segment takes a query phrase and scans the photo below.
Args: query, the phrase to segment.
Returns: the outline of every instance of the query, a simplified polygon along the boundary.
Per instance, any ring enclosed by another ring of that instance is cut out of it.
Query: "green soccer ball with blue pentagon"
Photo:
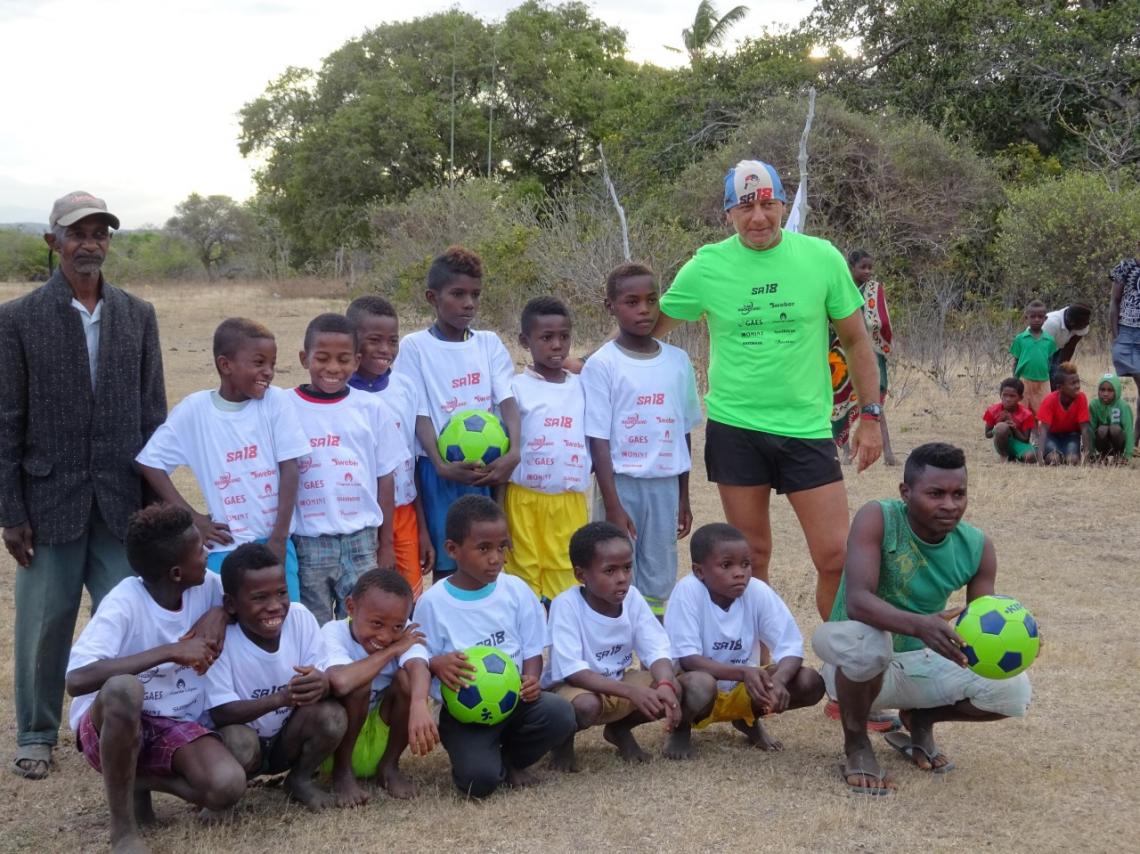
[[[509,441],[501,422],[493,413],[483,410],[464,410],[454,414],[439,435],[438,446],[441,457],[447,462],[462,462],[489,465],[507,452],[509,448]]]
[[[982,677],[992,679],[1006,679],[1018,675],[1031,665],[1039,653],[1040,641],[1038,625],[1034,617],[1018,600],[1005,596],[992,595],[977,598],[958,616],[955,627],[964,642],[962,649],[971,670]]]
[[[502,722],[513,712],[519,701],[521,678],[514,660],[496,647],[476,646],[462,651],[476,671],[469,684],[455,691],[441,684],[440,689],[443,700],[451,716],[461,723],[471,723],[491,726]]]

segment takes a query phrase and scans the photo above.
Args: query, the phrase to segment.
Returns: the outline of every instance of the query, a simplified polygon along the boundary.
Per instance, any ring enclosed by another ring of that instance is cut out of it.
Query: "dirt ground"
[[[1135,763],[1140,744],[1128,718],[1140,695],[1125,677],[1140,670],[1140,646],[1126,632],[1135,595],[1140,472],[1133,469],[1043,470],[999,463],[982,436],[981,411],[992,397],[978,398],[963,376],[946,395],[916,371],[896,370],[903,396],[886,407],[899,457],[921,442],[944,438],[965,447],[971,468],[969,520],[990,534],[999,558],[998,592],[1020,597],[1039,619],[1047,645],[1031,672],[1035,697],[1027,719],[980,725],[942,725],[938,740],[958,768],[945,778],[920,774],[879,741],[880,760],[901,785],[897,797],[877,799],[849,795],[839,780],[840,731],[818,708],[793,712],[769,724],[786,749],[773,755],[753,750],[726,724],[696,734],[697,758],[682,764],[658,758],[641,767],[624,766],[594,730],[578,737],[582,773],[563,776],[542,768],[543,784],[531,790],[502,792],[482,803],[464,800],[451,787],[444,751],[403,762],[422,790],[418,801],[396,802],[378,790],[367,808],[314,815],[286,802],[279,787],[251,788],[233,821],[203,828],[185,803],[156,795],[160,825],[146,834],[156,852],[264,852],[284,843],[293,850],[620,851],[768,850],[862,852],[910,851],[1129,850],[1138,844]],[[214,381],[210,352],[212,329],[226,315],[247,315],[265,321],[279,336],[278,386],[295,386],[303,377],[296,355],[305,323],[319,311],[343,310],[347,299],[334,284],[312,299],[258,285],[160,285],[133,289],[158,309],[170,404]],[[66,730],[56,751],[57,772],[41,783],[0,772],[0,851],[106,850],[107,816],[100,779],[82,760]],[[787,502],[773,498],[773,585],[788,602],[806,636],[818,625],[812,598],[814,571]],[[850,512],[870,499],[895,495],[901,470],[877,465],[861,475],[846,470]],[[12,590],[16,567],[5,553],[0,567],[0,685],[11,686]],[[703,435],[695,435],[694,525],[722,519],[719,504],[700,463]],[[0,691],[0,757],[6,767],[16,740],[11,691]],[[1081,354],[1086,384],[1106,368],[1107,357]],[[664,736],[656,724],[638,734],[645,747],[659,752]],[[29,286],[0,286],[0,301],[17,296]]]

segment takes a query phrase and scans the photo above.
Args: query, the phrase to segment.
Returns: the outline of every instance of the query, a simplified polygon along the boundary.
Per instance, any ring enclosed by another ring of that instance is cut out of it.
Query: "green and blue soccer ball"
[[[455,691],[441,684],[440,689],[443,700],[451,716],[461,723],[474,723],[492,726],[505,720],[514,710],[518,703],[521,686],[520,674],[513,659],[498,649],[493,647],[477,646],[463,651],[469,661],[475,668],[476,672],[470,683]]]
[[[991,679],[1006,679],[1018,675],[1031,665],[1039,653],[1040,639],[1037,622],[1030,612],[1018,601],[1010,597],[992,595],[977,598],[958,616],[955,628],[965,643],[961,648],[972,671],[980,676]]]
[[[462,462],[489,465],[508,451],[509,441],[501,422],[493,413],[483,410],[464,410],[454,414],[439,435],[438,446],[441,457],[448,462]]]

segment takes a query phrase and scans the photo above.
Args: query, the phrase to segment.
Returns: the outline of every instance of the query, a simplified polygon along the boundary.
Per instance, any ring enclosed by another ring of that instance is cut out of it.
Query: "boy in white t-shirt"
[[[581,375],[586,397],[586,429],[597,481],[595,519],[603,518],[629,533],[635,544],[634,584],[660,618],[677,578],[676,541],[688,535],[692,521],[689,497],[689,473],[691,468],[690,431],[702,421],[693,368],[685,351],[653,338],[652,331],[659,313],[659,292],[652,270],[640,264],[622,264],[607,276],[605,306],[618,323],[619,334],[589,357]]]
[[[716,722],[729,722],[747,737],[750,744],[764,750],[782,750],[782,745],[764,730],[760,717],[817,704],[825,692],[821,674],[803,664],[803,638],[790,612],[780,597],[765,583],[752,577],[750,548],[741,531],[721,522],[698,528],[689,544],[694,573],[678,582],[666,613],[665,626],[670,638],[673,655],[685,672],[679,677],[689,703],[698,710],[694,717],[698,730]],[[683,722],[671,736],[669,748],[679,755],[690,755],[691,727]],[[771,650],[772,665],[760,666],[758,643]]]
[[[506,484],[520,458],[520,416],[510,388],[514,368],[507,350],[494,332],[471,329],[482,291],[482,265],[478,255],[454,245],[432,261],[427,278],[426,300],[436,315],[430,328],[404,336],[394,370],[414,379],[419,397],[416,432],[420,447],[416,469],[427,529],[436,553],[433,577],[437,581],[455,571],[455,564],[444,548],[446,515],[451,504],[461,496],[472,493],[490,495],[491,487]],[[508,452],[486,466],[443,460],[438,448],[438,436],[454,413],[472,409],[497,412],[511,444]]]
[[[604,725],[603,737],[618,748],[621,758],[642,763],[650,758],[633,737],[633,727],[655,720],[663,720],[668,733],[683,721],[691,723],[693,710],[687,707],[674,673],[668,636],[637,589],[631,586],[633,550],[627,534],[608,522],[592,522],[575,532],[569,542],[569,552],[580,587],[574,587],[557,596],[551,604],[548,622],[549,656],[542,683],[572,703],[578,732],[595,725]],[[551,755],[553,766],[568,771],[578,771],[573,735]],[[634,667],[633,657],[635,652],[644,669]]]
[[[321,624],[345,616],[345,600],[360,574],[378,567],[395,568],[392,532],[394,509],[394,474],[405,458],[403,442],[391,418],[389,409],[373,396],[348,387],[347,383],[359,360],[353,328],[345,316],[328,312],[311,320],[306,330],[300,360],[311,381],[294,389],[288,395],[309,445],[309,453],[299,461],[300,475],[292,538],[298,557],[301,601]]]
[[[399,323],[395,309],[388,300],[373,294],[354,299],[345,313],[355,332],[361,362],[347,384],[355,389],[377,395],[391,410],[395,424],[403,439],[406,455],[395,475],[395,510],[392,520],[393,545],[397,569],[412,589],[414,598],[418,599],[423,591],[422,577],[430,573],[434,565],[435,553],[428,531],[415,475],[417,453],[416,424],[419,407],[419,395],[416,382],[409,375],[392,371],[392,366],[399,352]]]
[[[404,748],[410,744],[414,755],[427,755],[439,741],[438,730],[426,706],[430,682],[429,657],[422,633],[409,620],[413,602],[411,588],[400,574],[391,570],[373,570],[360,575],[347,601],[349,618],[327,623],[322,627],[326,648],[330,691],[345,707],[347,718],[346,734],[333,755],[332,778],[334,793],[340,806],[356,806],[368,802],[369,795],[356,782],[356,776],[372,777],[395,798],[415,797],[415,785],[399,771],[399,760]],[[374,741],[366,736],[387,732],[382,752],[369,754]],[[367,726],[373,731],[358,739]]]
[[[111,846],[115,850],[132,850],[141,845],[137,823],[154,821],[150,790],[168,792],[210,810],[225,810],[237,802],[245,791],[245,775],[219,739],[204,724],[204,673],[212,664],[224,639],[225,623],[220,580],[206,571],[202,539],[188,510],[168,505],[151,505],[132,516],[125,537],[127,559],[138,576],[122,580],[105,598],[71,649],[65,686],[72,699],[70,719],[78,747],[93,768],[103,774],[110,815]]]
[[[284,572],[277,557],[264,544],[246,543],[228,554],[221,571],[225,610],[236,620],[227,628],[224,649],[206,676],[206,707],[225,744],[250,777],[289,771],[283,785],[290,796],[312,810],[332,805],[335,799],[315,786],[312,779],[319,766],[340,745],[346,726],[346,712],[339,702],[326,698],[329,691],[325,648],[320,626],[302,603],[290,603]]]
[[[213,341],[214,362],[220,378],[220,388],[192,393],[175,406],[135,459],[143,478],[163,501],[189,509],[208,549],[207,567],[217,573],[227,553],[245,542],[264,542],[284,562],[291,596],[295,602],[299,598],[296,552],[289,538],[299,479],[298,458],[308,453],[308,443],[283,390],[272,387],[277,350],[273,333],[260,323],[242,318],[228,318],[216,328]],[[197,513],[173,484],[170,475],[183,464],[191,470],[207,503],[207,514]]]
[[[565,548],[572,534],[588,522],[586,492],[590,483],[591,462],[585,432],[585,397],[580,377],[564,369],[571,342],[571,317],[563,301],[548,296],[531,299],[522,310],[519,343],[531,353],[532,364],[513,378],[511,388],[521,417],[521,460],[508,483],[504,502],[512,543],[505,571],[523,579],[541,599],[549,601],[574,585],[575,572]]]
[[[502,508],[487,496],[467,495],[455,502],[447,513],[445,546],[458,568],[451,576],[430,588],[416,605],[414,616],[426,638],[431,656],[431,672],[438,681],[458,691],[475,671],[462,651],[473,646],[493,646],[513,659],[523,679],[518,704],[505,720],[493,726],[459,723],[443,704],[439,717],[439,737],[451,760],[453,780],[458,789],[473,798],[486,797],[501,785],[524,786],[539,782],[526,769],[575,732],[574,712],[567,700],[539,689],[545,633],[543,606],[522,580],[501,572],[509,542],[508,526]],[[433,681],[432,693],[439,700],[439,686]]]

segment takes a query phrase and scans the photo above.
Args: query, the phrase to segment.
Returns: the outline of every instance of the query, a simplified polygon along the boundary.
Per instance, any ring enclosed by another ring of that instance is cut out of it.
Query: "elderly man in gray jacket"
[[[60,723],[65,672],[83,588],[87,588],[94,605],[130,572],[122,545],[129,517],[142,504],[142,488],[132,460],[166,416],[166,399],[156,317],[153,306],[105,282],[101,271],[118,218],[108,211],[104,201],[79,190],[62,197],[53,205],[45,241],[60,258],[59,268],[43,286],[0,307],[0,522],[5,546],[18,565],[15,589],[15,699],[19,745],[10,770],[31,780],[47,777]]]

